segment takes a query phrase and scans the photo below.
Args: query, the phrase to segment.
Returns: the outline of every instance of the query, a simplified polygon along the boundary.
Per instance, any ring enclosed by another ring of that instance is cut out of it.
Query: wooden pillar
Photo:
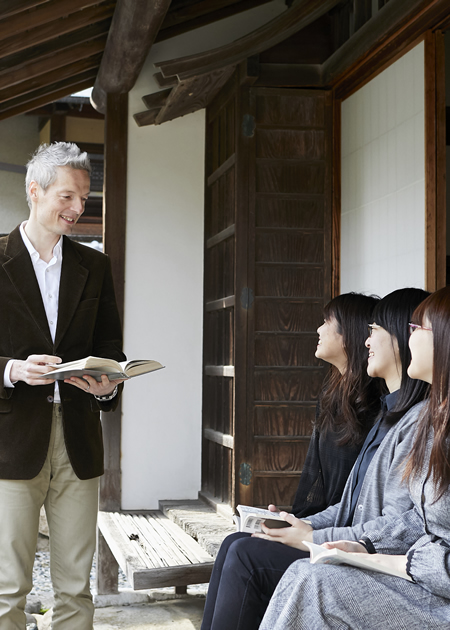
[[[446,143],[445,130],[445,64],[444,37],[441,31],[427,31],[425,38],[425,174],[426,208],[425,244],[426,250],[426,283],[425,288],[429,291],[434,291],[446,285],[446,166],[445,147]]]
[[[109,255],[111,262],[117,302],[120,316],[123,324],[124,304],[125,240],[126,222],[128,102],[128,93],[123,94],[108,94],[105,122],[105,162],[103,208],[103,240],[105,253]],[[101,479],[100,488],[100,510],[117,511],[121,509],[121,477],[120,460],[121,438],[121,404],[116,410],[105,415],[103,423],[103,435],[105,451],[105,473]],[[97,590],[99,594],[114,593],[118,588],[118,566],[104,539],[99,532],[97,551]]]

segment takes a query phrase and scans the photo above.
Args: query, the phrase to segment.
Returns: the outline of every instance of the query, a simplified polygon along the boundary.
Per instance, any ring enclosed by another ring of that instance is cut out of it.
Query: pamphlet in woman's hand
[[[272,528],[290,527],[291,525],[286,521],[281,518],[279,512],[274,512],[264,509],[247,506],[238,505],[236,510],[239,511],[239,515],[235,514],[233,517],[237,527],[237,531],[251,533],[262,533],[261,523],[264,523],[265,527]]]
[[[402,578],[407,580],[412,581],[409,575],[402,571],[398,571],[373,561],[368,553],[367,557],[362,555],[344,551],[336,548],[328,549],[320,545],[306,541],[302,541],[309,549],[311,554],[310,559],[311,564],[337,564],[335,565],[347,564],[359,568],[375,571]]]

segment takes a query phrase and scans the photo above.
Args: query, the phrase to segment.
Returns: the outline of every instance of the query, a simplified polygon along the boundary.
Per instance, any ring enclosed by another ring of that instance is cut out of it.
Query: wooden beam
[[[42,106],[28,112],[27,115],[35,115],[44,118],[49,118],[55,113],[62,115],[79,118],[86,118],[104,120],[104,115],[101,114],[94,109],[88,101],[81,104],[81,110],[79,104],[58,101]],[[89,145],[89,152],[86,148],[82,150],[91,153],[103,153],[103,144],[91,143],[82,143],[78,142],[77,144]],[[100,150],[94,149],[101,146]]]
[[[147,109],[161,109],[165,105],[166,101],[172,90],[172,88],[167,89],[141,97]]]
[[[0,11],[0,18],[4,18],[10,15],[13,15],[35,7],[41,5],[49,0],[2,0]]]
[[[168,12],[155,41],[159,42],[201,27],[254,8],[270,2],[272,0],[204,0],[201,2],[195,2],[189,7],[174,8]]]
[[[177,75],[180,81],[204,73],[238,63],[249,56],[259,53],[277,44],[308,25],[330,10],[338,4],[340,0],[324,0],[318,4],[316,0],[297,0],[290,8],[269,23],[232,43],[200,54],[194,55],[155,64],[161,71],[165,77]]]
[[[92,95],[91,100],[96,109],[105,112],[105,93],[122,93],[129,92],[135,83],[150,49],[160,28],[172,0],[118,0],[117,7],[112,22],[104,54]]]
[[[89,57],[81,60],[42,74],[36,77],[32,77],[15,85],[0,90],[0,104],[20,96],[43,89],[50,85],[58,83],[89,70],[97,70],[100,64],[101,58],[101,53]]]
[[[16,72],[28,66],[32,63],[42,61],[46,59],[53,59],[72,47],[86,44],[92,40],[99,37],[105,42],[111,21],[109,18],[100,22],[68,34],[61,38],[58,38],[13,54],[0,59],[0,74]]]
[[[3,103],[0,107],[0,120],[21,113],[34,109],[39,106],[53,101],[79,90],[87,88],[93,85],[97,71],[90,70],[78,75],[57,83],[10,100]],[[79,85],[85,85],[85,88],[80,88]]]
[[[95,6],[73,14],[70,19],[60,19],[40,27],[31,29],[20,36],[7,37],[0,42],[0,58],[29,48],[36,45],[49,41],[66,34],[87,27],[94,22],[103,20],[111,16],[114,11],[115,2],[112,0],[108,0]]]
[[[171,77],[167,78],[163,77],[162,73],[158,72],[153,75],[154,78],[160,88],[164,88],[173,87],[177,85],[178,81],[175,77]]]
[[[128,114],[128,94],[108,94],[105,127],[105,164],[103,205],[103,240],[105,252],[110,256],[117,303],[122,323],[124,312],[125,259],[125,248],[127,201],[127,176]],[[100,488],[100,508],[110,510],[121,509],[121,474],[120,467],[121,445],[121,404],[114,412],[108,414],[108,421],[104,423],[103,432],[105,451],[105,473],[101,479]]]
[[[76,13],[85,9],[99,4],[98,0],[51,0],[37,7],[32,11],[25,11],[6,18],[2,18],[2,28],[0,31],[0,40],[17,36],[29,30],[34,29],[63,18],[72,18],[72,14]]]
[[[194,77],[188,80],[182,81],[177,87],[172,89],[165,104],[156,117],[155,124],[160,124],[176,118],[199,110],[205,108],[218,93],[234,72],[235,67],[232,66],[213,71],[207,74]]]
[[[154,109],[150,109],[152,110],[147,110],[134,114],[133,117],[138,127],[142,127],[151,125],[155,124],[156,119],[158,114],[160,110]]]
[[[340,84],[337,93],[337,98],[343,98],[362,85],[368,78],[372,78],[377,70],[383,66],[390,54],[400,53],[401,48],[411,43],[424,33],[427,28],[431,28],[444,15],[448,13],[448,0],[390,0],[370,21],[365,24],[330,57],[322,65],[323,82],[325,86]]]
[[[332,159],[331,163],[332,173],[332,196],[331,239],[332,246],[331,265],[331,297],[334,298],[340,294],[341,230],[341,125],[341,101],[336,99],[333,93],[332,98],[333,115],[332,132]]]
[[[20,114],[29,112],[66,96],[74,92],[86,89],[92,86],[94,79],[92,78],[86,78],[76,83],[74,83],[68,87],[67,86],[61,87],[51,92],[50,91],[38,96],[26,102],[20,99],[14,99],[18,102],[12,104],[5,110],[0,109],[0,121]]]
[[[425,37],[425,198],[425,249],[425,265],[426,287],[427,291],[434,291],[446,285],[446,229],[445,140],[445,60],[444,37],[441,31],[435,32],[428,31]]]
[[[80,61],[98,54],[102,53],[106,42],[106,35],[102,37],[61,50],[57,55],[51,54],[35,61],[31,58],[27,64],[18,69],[14,69],[13,71],[0,73],[0,90],[13,86],[26,81],[27,82],[50,72],[66,66],[76,61]]]

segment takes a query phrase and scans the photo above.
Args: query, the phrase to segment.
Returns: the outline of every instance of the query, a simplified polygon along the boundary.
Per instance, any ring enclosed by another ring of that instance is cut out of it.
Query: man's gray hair
[[[56,142],[49,145],[45,144],[40,145],[28,163],[25,185],[28,204],[31,210],[31,200],[29,192],[29,186],[32,180],[37,182],[44,192],[56,180],[57,174],[57,167],[61,167],[68,166],[75,169],[84,170],[91,174],[90,160],[86,152],[82,152],[76,144],[64,142]]]

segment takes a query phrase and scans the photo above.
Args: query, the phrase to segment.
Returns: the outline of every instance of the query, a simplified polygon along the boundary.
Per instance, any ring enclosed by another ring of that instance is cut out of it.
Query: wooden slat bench
[[[173,586],[177,587],[209,582],[214,560],[196,541],[160,511],[154,511],[137,514],[100,511],[98,519],[99,530],[118,564],[126,575],[134,590]]]

